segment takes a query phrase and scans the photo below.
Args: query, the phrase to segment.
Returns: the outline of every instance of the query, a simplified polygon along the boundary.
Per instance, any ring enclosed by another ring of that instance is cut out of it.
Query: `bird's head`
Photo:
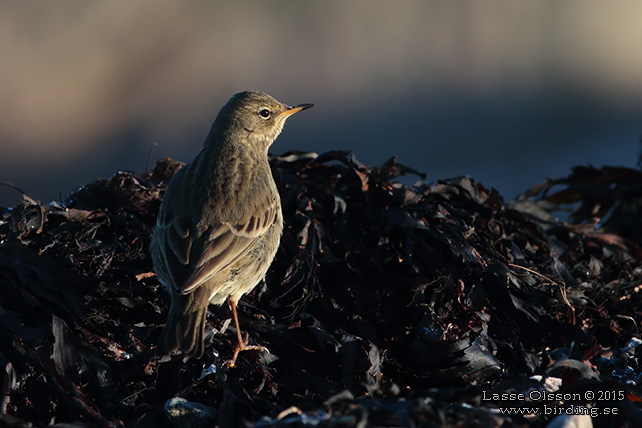
[[[236,94],[221,108],[213,124],[211,135],[230,137],[241,136],[251,144],[258,145],[260,149],[266,153],[269,147],[279,135],[287,118],[293,114],[313,106],[315,104],[302,104],[294,106],[289,106],[280,102],[268,94],[256,91],[245,91]]]

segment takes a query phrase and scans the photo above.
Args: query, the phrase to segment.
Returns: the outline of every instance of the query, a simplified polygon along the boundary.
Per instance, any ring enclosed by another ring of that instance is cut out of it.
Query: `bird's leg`
[[[264,351],[268,351],[265,347],[257,345],[247,345],[247,339],[244,340],[242,336],[237,314],[236,306],[237,302],[230,299],[230,305],[232,310],[237,336],[238,342],[233,355],[232,359],[227,361],[226,364],[230,367],[234,367],[238,354],[242,351],[253,350]]]

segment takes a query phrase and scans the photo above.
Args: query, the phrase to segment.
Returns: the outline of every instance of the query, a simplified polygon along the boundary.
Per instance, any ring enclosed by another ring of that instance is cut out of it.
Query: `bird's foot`
[[[254,350],[261,352],[269,352],[267,348],[263,346],[257,345],[248,345],[247,342],[248,335],[247,334],[244,340],[239,342],[236,347],[232,358],[224,363],[228,368],[234,367],[239,353],[243,351]]]

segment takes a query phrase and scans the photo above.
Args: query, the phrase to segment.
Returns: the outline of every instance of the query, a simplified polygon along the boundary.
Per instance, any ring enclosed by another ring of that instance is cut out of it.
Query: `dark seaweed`
[[[0,367],[1,381],[0,422],[5,426],[239,426],[357,426],[537,426],[547,424],[555,415],[502,414],[498,408],[586,406],[618,408],[618,415],[593,417],[594,426],[640,425],[641,342],[638,327],[642,297],[640,195],[642,173],[634,169],[577,167],[569,177],[537,185],[516,201],[507,204],[499,194],[468,177],[404,186],[394,179],[404,174],[423,175],[392,160],[378,167],[364,166],[350,152],[334,151],[319,156],[294,152],[270,159],[281,195],[286,226],[278,255],[264,282],[241,301],[240,322],[252,342],[266,346],[271,353],[244,352],[233,370],[221,367],[233,351],[235,335],[231,328],[221,332],[230,309],[213,307],[208,321],[205,356],[199,361],[156,355],[158,338],[166,317],[169,298],[154,276],[148,248],[159,205],[168,180],[183,164],[165,158],[149,174],[122,171],[74,190],[65,201],[44,204],[25,195],[17,207],[0,209]],[[540,388],[549,378],[562,393],[593,393],[596,399],[527,402],[486,399],[493,394],[524,392]],[[569,223],[552,219],[550,213],[568,206],[575,210]],[[622,398],[600,401],[597,394],[618,393]]]

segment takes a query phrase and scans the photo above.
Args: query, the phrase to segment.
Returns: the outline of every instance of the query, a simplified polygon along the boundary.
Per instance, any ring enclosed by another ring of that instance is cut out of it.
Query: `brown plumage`
[[[262,280],[277,251],[283,227],[280,200],[267,159],[268,148],[280,134],[287,116],[313,106],[309,104],[290,107],[261,92],[248,91],[236,94],[222,107],[201,150],[194,160],[177,172],[168,185],[158,216],[156,229],[151,244],[151,253],[158,279],[171,291],[172,301],[167,323],[162,335],[160,345],[163,351],[169,353],[180,351],[187,356],[200,357],[204,350],[203,335],[208,303],[219,305],[229,299],[238,335],[238,344],[229,365],[234,365],[238,352],[248,349],[263,349],[246,345],[241,336],[235,304]]]

